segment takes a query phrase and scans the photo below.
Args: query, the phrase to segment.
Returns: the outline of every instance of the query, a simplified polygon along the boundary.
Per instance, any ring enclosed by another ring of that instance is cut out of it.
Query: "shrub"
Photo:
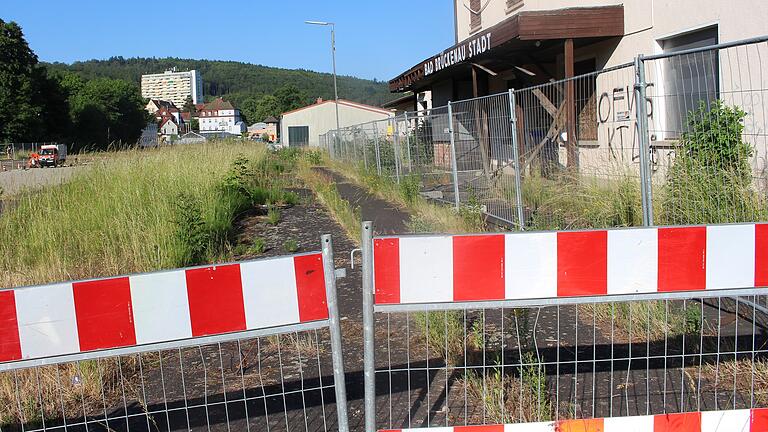
[[[400,193],[402,197],[408,204],[412,204],[418,199],[420,190],[420,180],[418,176],[414,175],[409,175],[402,178],[399,187]]]
[[[750,159],[753,155],[753,148],[742,139],[743,123],[746,113],[738,107],[728,107],[718,100],[712,103],[709,108],[702,102],[698,109],[688,114],[687,129],[678,142],[675,160],[668,173],[662,192],[662,202],[660,217],[662,224],[696,224],[752,221],[766,216],[766,207],[752,187]]]
[[[470,195],[466,204],[461,205],[458,212],[461,219],[469,231],[481,231],[485,228],[485,223],[483,215],[483,208],[474,194],[470,190]]]
[[[204,262],[208,256],[208,252],[211,241],[211,234],[202,215],[201,204],[200,200],[192,194],[185,192],[181,192],[176,199],[177,207],[175,223],[176,233],[179,239],[186,249],[186,253],[183,259],[185,265],[196,264]]]

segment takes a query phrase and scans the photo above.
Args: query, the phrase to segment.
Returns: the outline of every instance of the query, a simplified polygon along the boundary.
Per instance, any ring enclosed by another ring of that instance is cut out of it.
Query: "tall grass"
[[[256,204],[294,200],[293,196],[284,192],[275,178],[274,164],[265,162],[267,156],[263,146],[230,142],[200,144],[147,151],[115,152],[99,159],[76,175],[69,183],[15,196],[15,205],[0,216],[0,286],[6,287],[173,268],[189,264],[221,259],[227,253],[233,223],[241,212]],[[111,401],[118,396],[120,382],[131,388],[135,369],[126,376],[125,364],[122,373],[116,358],[28,370],[0,376],[0,424],[36,421],[42,416],[81,415],[82,403],[101,406],[102,398]],[[38,388],[50,389],[59,388],[61,379],[58,372],[81,378],[78,385],[65,385],[57,394],[37,396]],[[132,356],[125,359],[130,365],[137,359]]]
[[[222,142],[145,151],[117,152],[96,161],[65,184],[16,195],[15,205],[0,216],[0,286],[4,287],[94,277],[177,267],[190,261],[190,245],[179,233],[180,214],[184,207],[192,208],[193,217],[206,226],[212,234],[210,241],[222,241],[238,213],[248,201],[242,195],[222,192],[221,184],[239,154],[257,160],[266,152],[262,146]]]
[[[621,175],[616,179],[601,179],[585,177],[574,178],[568,174],[564,174],[551,180],[534,174],[525,178],[521,189],[523,201],[531,214],[528,224],[530,228],[542,230],[601,228],[636,226],[642,224],[642,212],[639,179],[626,175]]]

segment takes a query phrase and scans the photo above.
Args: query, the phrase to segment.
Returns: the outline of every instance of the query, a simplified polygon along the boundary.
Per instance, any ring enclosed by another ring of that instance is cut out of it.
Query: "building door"
[[[304,147],[308,146],[309,142],[309,126],[288,126],[289,142],[289,147]]]

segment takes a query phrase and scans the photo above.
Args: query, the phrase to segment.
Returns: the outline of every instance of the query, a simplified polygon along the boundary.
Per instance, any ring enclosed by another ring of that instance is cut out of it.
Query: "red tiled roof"
[[[224,98],[216,98],[211,103],[205,104],[202,110],[216,110],[214,111],[223,110],[231,110],[235,109],[233,105],[229,102],[222,99]]]

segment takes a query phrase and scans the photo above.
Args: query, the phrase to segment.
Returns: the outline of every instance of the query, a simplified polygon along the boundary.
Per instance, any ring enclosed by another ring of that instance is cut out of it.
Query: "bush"
[[[420,184],[420,178],[415,175],[409,175],[402,178],[399,185],[400,193],[404,201],[409,204],[412,204],[418,199],[421,185]]]
[[[697,110],[690,112],[687,122],[687,130],[681,137],[677,145],[677,153],[673,164],[669,170],[662,192],[662,206],[660,210],[660,219],[662,224],[693,224],[743,222],[761,219],[767,216],[765,205],[753,189],[750,162],[753,152],[752,146],[742,140],[743,124],[746,113],[738,107],[729,107],[717,100],[709,108],[702,102]]]
[[[187,192],[182,192],[176,197],[177,209],[175,216],[175,231],[181,243],[186,249],[183,261],[184,265],[198,264],[204,262],[208,256],[209,249],[211,242],[211,234],[204,220],[201,209],[202,205],[200,200],[193,195]]]
[[[466,204],[462,204],[458,210],[459,216],[462,220],[465,226],[472,232],[479,231],[483,231],[485,227],[483,208],[475,195],[470,190],[470,194]]]

